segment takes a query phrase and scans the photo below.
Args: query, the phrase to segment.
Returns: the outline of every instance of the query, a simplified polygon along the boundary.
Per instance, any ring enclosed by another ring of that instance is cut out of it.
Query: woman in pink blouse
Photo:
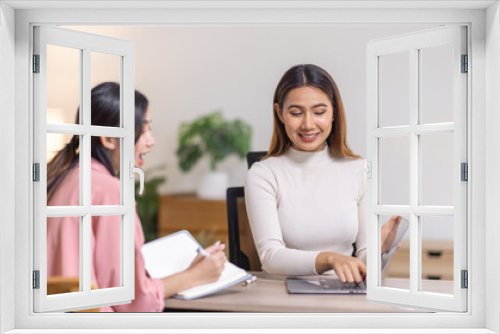
[[[164,308],[164,299],[191,287],[217,280],[222,272],[226,258],[223,251],[225,245],[215,245],[208,248],[209,257],[198,256],[186,271],[160,279],[152,279],[146,271],[141,251],[144,240],[144,236],[140,220],[136,211],[135,216],[135,298],[131,303],[100,308],[105,312],[161,312]],[[100,288],[120,287],[120,216],[92,216],[92,265],[91,270],[92,280]],[[120,201],[120,180],[116,177],[120,164],[120,142],[118,138],[102,137],[92,137],[91,146],[91,205],[118,205]],[[48,276],[79,276],[79,217],[54,217],[47,220],[47,238]],[[47,165],[47,193],[49,206],[60,206],[79,205],[79,170],[78,157],[79,136],[73,136],[72,140]],[[94,87],[91,92],[91,115],[92,125],[107,126],[118,126],[120,122],[120,87],[118,83],[107,82]],[[144,163],[144,157],[155,144],[150,125],[151,119],[147,98],[136,90],[135,95],[135,167],[141,167]]]

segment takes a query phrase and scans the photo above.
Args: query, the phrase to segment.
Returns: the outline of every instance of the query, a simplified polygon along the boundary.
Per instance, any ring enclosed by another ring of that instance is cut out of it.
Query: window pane
[[[91,136],[92,155],[91,164],[91,197],[91,205],[121,205],[121,181],[122,173],[120,173],[121,139],[113,137],[103,137]]]
[[[67,123],[71,124],[80,123],[76,120],[78,107],[80,100],[80,58],[81,50],[77,49],[52,45],[47,45],[47,123]]]
[[[391,259],[389,253],[381,255],[382,260],[380,269],[382,279],[381,286],[385,287],[389,287],[410,290],[410,229],[408,229],[398,247]],[[388,215],[379,215],[379,227],[380,235],[382,235],[382,226],[387,223],[392,216]],[[409,216],[401,216],[408,220],[409,220]],[[383,244],[385,240],[381,240],[381,244]],[[381,251],[379,248],[379,255]]]
[[[91,52],[91,85],[93,88],[105,82],[113,82],[118,85],[112,87],[109,83],[104,94],[99,95],[100,100],[96,104],[94,100],[93,106],[103,106],[104,110],[95,110],[92,112],[91,125],[102,126],[120,127],[120,87],[119,89],[121,70],[121,57],[119,56],[95,52]]]
[[[453,206],[453,163],[454,137],[453,133],[442,134],[420,135],[421,159],[421,187],[422,191],[421,198],[421,205],[448,206]]]
[[[453,75],[454,55],[453,44],[423,49],[419,50],[421,71],[420,88],[420,98],[421,124],[430,123],[453,122]]]
[[[95,289],[102,289],[122,286],[121,281],[121,256],[120,252],[121,248],[121,221],[122,217],[118,215],[111,215],[107,216],[92,216],[92,257],[92,283]]]
[[[399,137],[380,138],[380,156],[379,167],[380,177],[379,181],[380,195],[379,204],[384,205],[409,205],[410,200],[409,185],[410,164],[409,155],[409,136]]]
[[[80,217],[49,217],[47,220],[47,295],[82,291],[79,283],[80,265]]]
[[[420,216],[421,237],[422,263],[421,262],[422,275],[421,291],[443,293],[443,287],[447,285],[436,281],[454,281],[454,258],[453,225],[453,217],[432,217]],[[453,294],[452,288],[445,293]]]
[[[78,153],[78,146],[79,140],[72,140],[73,135],[48,133],[47,138],[47,185],[48,189],[47,206],[76,206],[80,205],[80,177],[78,160],[76,156]],[[53,159],[57,155],[56,161]]]
[[[379,56],[379,126],[384,127],[409,125],[409,59],[409,51],[404,52]]]

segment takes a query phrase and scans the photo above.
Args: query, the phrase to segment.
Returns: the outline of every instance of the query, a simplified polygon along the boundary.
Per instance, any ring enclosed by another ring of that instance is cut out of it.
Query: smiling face
[[[295,149],[301,151],[320,151],[326,146],[326,141],[332,130],[332,122],[334,121],[332,104],[326,94],[320,89],[313,87],[306,86],[291,90],[286,96],[283,103],[283,109],[280,110],[279,105],[275,103],[274,108],[279,118],[284,125],[286,133],[291,142],[291,146]]]
[[[151,148],[155,145],[155,140],[151,131],[151,114],[148,107],[146,111],[144,118],[145,122],[143,126],[143,131],[139,138],[135,144],[135,167],[140,168],[145,163],[144,156],[149,153]]]

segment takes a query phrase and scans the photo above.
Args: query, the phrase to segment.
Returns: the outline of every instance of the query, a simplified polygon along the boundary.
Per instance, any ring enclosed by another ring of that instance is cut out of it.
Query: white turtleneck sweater
[[[283,156],[269,158],[263,161],[255,163],[248,172],[245,184],[245,196],[248,216],[254,240],[264,271],[270,274],[291,275],[309,275],[316,274],[315,265],[316,256],[323,251],[329,251],[351,256],[353,251],[352,243],[356,243],[358,258],[366,263],[366,237],[365,214],[366,172],[360,176],[361,184],[358,188],[358,172],[366,166],[366,160],[347,158],[333,158],[327,145],[324,150],[317,152],[298,151],[290,147]]]

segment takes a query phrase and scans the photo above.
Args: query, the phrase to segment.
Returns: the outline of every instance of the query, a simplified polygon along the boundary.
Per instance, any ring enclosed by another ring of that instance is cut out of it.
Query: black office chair
[[[246,155],[248,169],[250,169],[253,164],[254,163],[260,161],[267,153],[267,151],[255,151],[247,153],[247,157]]]
[[[229,261],[237,266],[246,270],[261,271],[261,263],[256,249],[248,220],[244,198],[244,187],[232,187],[227,189],[227,199],[228,235]]]
[[[246,270],[250,270],[261,271],[261,266],[260,261],[256,250],[248,221],[244,199],[244,187],[233,187],[227,189],[226,199],[228,223],[228,237],[229,259],[230,262]],[[247,165],[249,169],[256,162],[266,155],[268,151],[256,151],[247,153]]]

